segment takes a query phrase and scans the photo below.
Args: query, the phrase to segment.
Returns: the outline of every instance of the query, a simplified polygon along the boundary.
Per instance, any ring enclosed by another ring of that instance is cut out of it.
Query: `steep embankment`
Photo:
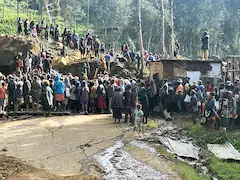
[[[25,55],[27,51],[30,51],[34,53],[40,52],[40,42],[36,39],[30,38],[30,37],[11,35],[0,35],[0,71],[4,73],[7,73],[11,72],[15,70],[16,62],[16,58],[19,52],[21,52]]]

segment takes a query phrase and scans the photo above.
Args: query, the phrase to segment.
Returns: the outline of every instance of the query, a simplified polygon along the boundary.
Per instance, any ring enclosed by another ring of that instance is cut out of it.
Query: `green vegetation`
[[[1,15],[0,24],[0,34],[16,34],[17,30],[17,15],[16,4],[16,0],[10,1],[6,1],[5,5],[3,6],[3,0],[0,0],[0,17]],[[19,16],[23,21],[27,18],[31,19],[29,20],[34,20],[35,24],[37,24],[41,18],[43,19],[45,24],[47,23],[50,24],[48,20],[44,10],[41,12],[38,10],[36,10],[28,8],[28,11],[26,2],[23,1],[19,3]],[[65,26],[70,27],[70,26],[69,22],[64,22],[63,17],[59,16],[58,20],[54,23],[59,25],[60,30],[63,31]],[[86,29],[85,25],[78,23],[76,25],[76,30],[81,36]],[[94,27],[90,24],[89,28],[90,30]],[[4,11],[3,12],[3,7],[4,7]]]
[[[190,57],[198,57],[201,45],[201,38],[203,31],[208,31],[210,36],[210,54],[219,57],[223,57],[229,54],[236,55],[240,54],[239,42],[240,36],[240,21],[239,0],[220,0],[216,1],[210,0],[174,0],[174,35],[180,44],[180,55]],[[49,0],[49,4],[51,4],[53,9],[57,11],[51,15],[58,17],[57,23],[62,27],[66,26],[74,28],[75,21],[77,22],[76,26],[79,33],[88,29],[94,29],[96,34],[106,43],[108,36],[105,28],[119,28],[115,36],[109,39],[120,46],[125,40],[128,44],[130,49],[138,50],[138,21],[137,4],[138,0],[53,0]],[[170,0],[164,0],[165,13],[164,14],[165,24],[162,24],[161,9],[161,1],[153,0],[141,0],[143,44],[145,49],[157,54],[161,53],[161,47],[162,27],[165,26],[165,42],[167,51],[169,52],[170,26],[171,26],[168,8]],[[1,20],[0,29],[0,33],[12,34],[16,32],[16,26],[15,26],[17,14],[16,9],[16,0],[6,0],[5,15]],[[45,20],[49,18],[46,12],[44,0],[28,0],[29,4],[29,17],[37,21],[39,16],[42,16]],[[20,4],[20,17],[26,18],[27,7],[26,4],[27,0],[22,0]],[[3,0],[0,0],[0,14],[3,6]],[[37,4],[40,8],[35,7]]]
[[[174,166],[174,168],[173,169],[180,175],[182,179],[187,180],[209,180],[209,178],[207,176],[203,175],[201,175],[195,171],[192,167],[185,163],[179,162],[177,162]]]
[[[189,132],[189,135],[194,138],[195,141],[198,146],[202,147],[206,147],[207,144],[221,144],[227,142],[227,141],[233,144],[233,145],[236,149],[240,150],[240,133],[238,132],[229,132],[217,131],[211,132],[207,129],[201,125],[199,124],[188,123],[184,123],[183,125],[183,129]]]
[[[166,151],[167,150],[163,147],[159,147],[158,150],[158,152],[162,155],[167,157],[174,161],[174,163],[172,167],[173,170],[177,172],[182,179],[187,180],[209,180],[209,178],[207,176],[199,174],[195,169],[187,164],[176,159],[174,155]]]
[[[188,123],[184,123],[183,125],[184,129],[188,131],[190,136],[193,137],[198,146],[202,147],[206,147],[207,144],[210,143],[214,144],[215,143],[219,144],[227,142],[227,141],[233,144],[233,145],[236,149],[240,150],[240,133],[238,132],[221,132],[219,131],[211,132],[202,126],[198,124]],[[240,178],[240,163],[234,161],[230,162],[225,160],[221,160],[217,158],[213,155],[208,162],[206,164],[208,167],[211,173],[212,174],[222,180],[239,180]]]
[[[219,179],[224,180],[239,180],[240,178],[240,163],[236,162],[229,162],[221,160],[215,157],[212,157],[209,164],[209,168],[211,172],[211,173],[219,177]]]

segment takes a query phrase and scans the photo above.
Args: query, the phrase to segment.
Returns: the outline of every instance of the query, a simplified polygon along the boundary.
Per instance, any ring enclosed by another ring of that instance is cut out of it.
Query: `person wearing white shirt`
[[[27,74],[31,71],[32,63],[32,58],[29,52],[27,52],[27,55],[25,59],[25,69]]]

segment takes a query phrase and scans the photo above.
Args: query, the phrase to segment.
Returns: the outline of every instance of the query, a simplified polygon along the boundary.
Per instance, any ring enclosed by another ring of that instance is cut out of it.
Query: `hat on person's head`
[[[80,77],[76,76],[75,75],[74,80],[78,81],[80,79],[78,78]]]
[[[228,86],[231,86],[231,81],[226,81],[226,85]]]
[[[177,81],[179,83],[183,83],[183,81],[180,77]]]

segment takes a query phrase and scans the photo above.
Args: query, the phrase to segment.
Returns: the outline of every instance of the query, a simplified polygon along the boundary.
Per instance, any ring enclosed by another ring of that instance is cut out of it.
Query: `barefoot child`
[[[143,130],[142,125],[143,120],[144,116],[144,114],[142,110],[141,109],[141,105],[137,105],[137,108],[134,113],[135,117],[135,125],[134,130],[138,131],[136,132],[141,132]]]

